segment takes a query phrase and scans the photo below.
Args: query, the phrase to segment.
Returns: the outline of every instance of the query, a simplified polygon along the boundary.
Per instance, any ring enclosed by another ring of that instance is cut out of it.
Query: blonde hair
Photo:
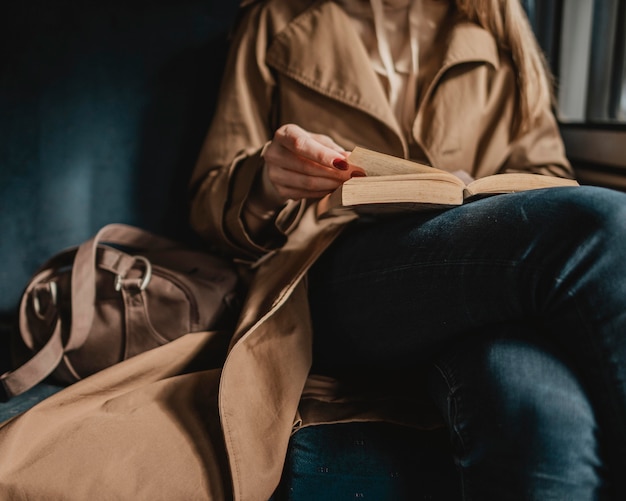
[[[490,32],[494,36],[499,47],[511,54],[516,71],[519,90],[518,115],[518,127],[520,132],[528,129],[540,111],[553,104],[553,80],[542,51],[537,42],[525,12],[522,7],[519,0],[455,0],[458,12],[469,20],[478,24]]]

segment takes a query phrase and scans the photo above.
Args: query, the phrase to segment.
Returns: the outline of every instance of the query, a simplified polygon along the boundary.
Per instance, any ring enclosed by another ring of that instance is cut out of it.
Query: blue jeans
[[[479,363],[466,369],[450,360],[464,361],[463,350],[452,357],[454,348],[490,335],[500,337],[514,331],[517,340],[549,344],[553,357],[573,379],[571,383],[575,412],[589,427],[584,436],[595,436],[595,419],[605,439],[601,441],[602,454],[611,471],[625,471],[626,459],[626,194],[600,188],[583,187],[539,190],[483,199],[448,211],[411,214],[396,218],[357,222],[345,232],[311,270],[309,281],[311,309],[314,331],[314,371],[341,377],[374,368],[392,371],[432,366],[435,360],[446,385],[431,384],[436,402],[453,401],[455,388],[483,369]],[[510,405],[513,399],[497,401],[504,424],[489,424],[489,415],[483,416],[482,432],[476,431],[475,440],[463,442],[473,450],[461,450],[454,441],[456,462],[462,470],[465,499],[596,499],[593,495],[581,497],[576,484],[565,494],[569,481],[560,464],[577,449],[541,452],[555,476],[540,487],[531,479],[541,477],[544,465],[520,459],[528,452],[529,439],[520,432],[512,445],[514,453],[487,448],[488,433],[500,432],[497,426],[518,427],[524,416]],[[603,483],[595,437],[577,468],[586,468],[589,477],[596,477],[594,491]],[[465,399],[460,391],[466,410],[461,416],[479,415],[481,390]],[[496,478],[489,468],[508,462],[510,472],[518,472],[517,479]],[[533,399],[544,417],[554,402],[538,389]],[[513,394],[520,390],[513,373],[497,382]],[[613,482],[618,496],[626,496],[626,487],[618,474]],[[474,425],[468,417],[466,434],[474,434]],[[500,483],[498,494],[490,490],[494,482]],[[522,486],[510,493],[509,485]]]
[[[308,427],[298,430],[291,439],[285,465],[284,475],[272,501],[339,501],[354,500],[395,501],[459,501],[458,480],[443,430],[431,431],[422,431],[393,424],[369,422],[354,422]]]
[[[511,325],[506,331],[462,343],[448,350],[437,359],[429,375],[431,393],[447,424],[462,491],[456,499],[473,500],[575,501],[610,499],[596,418],[590,400],[573,370],[560,360],[552,348],[539,340],[527,341],[533,338]]]
[[[291,439],[282,482],[273,501],[340,501],[360,498],[381,501],[458,501],[462,499],[503,500],[517,499],[543,501],[606,499],[603,468],[598,449],[597,429],[592,408],[576,377],[553,353],[550,346],[521,340],[513,327],[503,336],[482,335],[445,351],[430,370],[429,381],[434,396],[449,426],[449,432],[444,434],[444,430],[426,431],[383,423],[352,423],[316,426],[299,430]],[[453,468],[452,451],[455,456],[459,473]]]

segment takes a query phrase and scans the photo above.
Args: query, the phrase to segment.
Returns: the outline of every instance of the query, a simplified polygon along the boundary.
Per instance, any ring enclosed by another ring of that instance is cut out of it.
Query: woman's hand
[[[273,191],[272,197],[283,202],[289,199],[312,199],[319,198],[331,192],[351,177],[365,174],[359,169],[349,167],[346,160],[347,152],[326,135],[311,133],[294,124],[286,124],[277,129],[272,140],[265,149],[262,155],[265,163],[263,175],[263,184],[266,190]]]

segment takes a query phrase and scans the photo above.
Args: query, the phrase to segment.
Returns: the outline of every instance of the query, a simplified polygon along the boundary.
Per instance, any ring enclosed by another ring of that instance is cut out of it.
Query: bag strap
[[[56,288],[48,284],[50,296],[50,303],[42,316],[42,320],[50,324],[54,324],[51,335],[43,347],[24,364],[12,371],[8,371],[0,376],[0,381],[4,395],[2,396],[4,400],[22,393],[28,390],[47,377],[59,364],[64,354],[61,326],[61,320],[56,307]],[[33,339],[28,325],[26,311],[27,303],[33,292],[36,298],[38,293],[34,291],[37,287],[51,276],[55,269],[54,264],[63,262],[74,253],[74,250],[68,250],[49,261],[52,266],[36,274],[27,286],[20,303],[19,322],[23,340],[28,345],[32,345]]]
[[[51,258],[43,265],[40,268],[30,280],[21,298],[19,309],[19,331],[22,339],[26,345],[31,350],[35,350],[35,343],[27,319],[26,311],[28,298],[32,295],[34,290],[39,288],[44,283],[48,282],[57,273],[65,267],[71,266],[77,251],[77,247],[73,247],[63,251]]]
[[[0,376],[0,380],[4,393],[2,401],[27,391],[50,375],[60,362],[64,354],[61,335],[61,328],[60,321],[57,317],[52,335],[43,347],[32,358],[15,370],[6,372]]]
[[[104,227],[91,239],[80,245],[77,250],[72,271],[71,284],[71,291],[72,317],[69,336],[66,345],[66,350],[70,351],[81,347],[87,339],[93,320],[96,289],[96,263],[98,246],[102,243],[106,243],[123,246],[141,248],[148,248],[152,251],[180,247],[180,245],[171,240],[156,235],[144,230],[123,224],[111,224]],[[119,251],[119,261],[115,263],[109,263],[110,267],[117,269],[119,274],[123,274],[135,264],[135,258]]]

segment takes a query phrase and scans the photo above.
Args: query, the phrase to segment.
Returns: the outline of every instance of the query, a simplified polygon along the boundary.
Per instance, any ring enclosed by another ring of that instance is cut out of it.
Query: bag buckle
[[[33,310],[34,310],[36,316],[41,320],[46,320],[45,311],[42,310],[42,303],[40,299],[40,293],[44,291],[48,293],[50,298],[50,304],[56,307],[58,294],[57,285],[55,281],[51,281],[49,282],[36,285],[32,291]]]
[[[116,291],[120,291],[125,284],[126,275],[134,266],[134,264],[138,262],[143,264],[144,272],[143,277],[133,280],[133,284],[140,280],[139,288],[140,292],[146,289],[151,279],[152,275],[152,268],[151,264],[149,260],[143,256],[137,255],[132,256],[135,262],[126,272],[117,274],[114,283]]]

